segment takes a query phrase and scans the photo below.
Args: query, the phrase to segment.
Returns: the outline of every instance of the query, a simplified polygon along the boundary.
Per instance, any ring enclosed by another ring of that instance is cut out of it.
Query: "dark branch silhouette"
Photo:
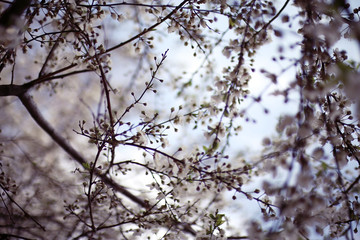
[[[18,21],[18,19],[30,5],[31,1],[32,0],[14,0],[10,6],[1,14],[0,19],[0,25],[1,25],[6,28],[10,27],[11,26],[16,25],[16,21]]]

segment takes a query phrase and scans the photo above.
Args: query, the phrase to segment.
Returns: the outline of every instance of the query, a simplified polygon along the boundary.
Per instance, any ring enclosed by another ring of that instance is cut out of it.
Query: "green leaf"
[[[212,147],[212,151],[216,151],[218,149],[219,145],[219,142],[221,142],[215,139],[213,142]]]
[[[324,162],[322,162],[321,165],[322,169],[326,171],[328,169],[328,165]]]
[[[86,163],[82,163],[82,165],[85,169],[90,170],[90,164],[85,162]]]
[[[206,146],[202,146],[203,150],[206,152],[208,152],[208,148]]]
[[[223,218],[225,215],[226,214],[218,214],[216,215],[216,219],[215,226],[217,227],[223,224],[224,222],[225,224],[225,220],[223,220]]]
[[[230,29],[234,27],[236,22],[233,18],[229,18],[229,27]]]

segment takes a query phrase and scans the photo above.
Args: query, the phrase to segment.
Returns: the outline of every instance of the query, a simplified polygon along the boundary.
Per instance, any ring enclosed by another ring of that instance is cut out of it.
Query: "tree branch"
[[[25,91],[18,96],[22,103],[25,107],[31,116],[38,125],[62,148],[75,160],[84,167],[88,164],[84,157],[71,146],[65,138],[64,138],[58,133],[55,130],[44,118],[29,94]],[[134,195],[123,187],[110,178],[106,176],[101,174],[101,171],[95,168],[94,173],[106,184],[111,187],[142,207],[149,208],[149,204],[145,201],[138,197]]]
[[[21,16],[24,11],[30,6],[31,0],[14,0],[10,6],[1,14],[0,19],[0,25],[1,25],[5,27],[9,27],[16,24],[17,19]]]
[[[79,153],[69,144],[67,140],[58,133],[55,130],[44,118],[32,98],[27,91],[26,91],[18,96],[24,106],[37,124],[62,148],[75,160],[85,168],[87,162],[83,156]],[[128,191],[125,187],[118,184],[114,180],[107,176],[102,174],[100,170],[94,167],[94,174],[100,178],[105,184],[111,187],[116,191],[122,194],[145,209],[150,209],[151,205],[147,202]],[[184,230],[194,236],[196,234],[189,224],[179,222],[177,225],[182,226]]]
[[[26,86],[22,85],[16,85],[12,84],[10,85],[0,85],[0,96],[18,96],[26,92],[28,88]]]
[[[164,22],[177,12],[180,8],[184,6],[189,0],[184,0],[172,11],[158,22],[148,28],[146,28],[141,32],[129,39],[123,42],[108,49],[102,54],[104,54],[112,51],[129,43],[145,34],[153,30],[158,26]]]

